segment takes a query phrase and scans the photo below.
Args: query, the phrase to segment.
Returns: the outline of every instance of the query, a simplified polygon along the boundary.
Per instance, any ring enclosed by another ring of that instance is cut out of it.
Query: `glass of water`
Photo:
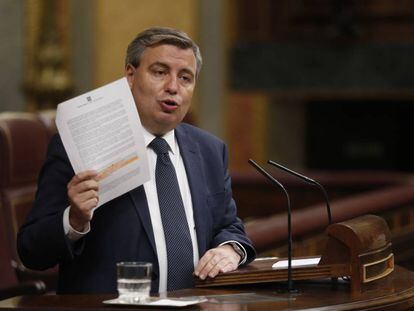
[[[122,302],[127,303],[136,303],[141,302],[146,300],[149,296],[151,285],[152,263],[142,262],[121,262],[117,264],[117,273],[118,291],[119,295],[118,299]]]

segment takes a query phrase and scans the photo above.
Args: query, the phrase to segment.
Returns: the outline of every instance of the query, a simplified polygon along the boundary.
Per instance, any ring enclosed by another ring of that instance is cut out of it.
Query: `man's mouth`
[[[177,102],[176,102],[173,100],[166,100],[162,101],[162,102],[169,106],[178,106]]]
[[[168,100],[164,100],[160,101],[161,106],[164,112],[172,112],[176,110],[179,106],[177,102],[176,101],[167,99]]]

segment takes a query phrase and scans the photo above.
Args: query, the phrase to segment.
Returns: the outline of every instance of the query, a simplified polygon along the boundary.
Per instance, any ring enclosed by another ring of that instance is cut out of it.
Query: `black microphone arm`
[[[287,191],[283,185],[261,167],[257,163],[251,159],[247,161],[259,172],[272,182],[273,185],[277,186],[282,189],[285,194],[287,199],[288,215],[288,265],[287,274],[288,272],[287,288],[288,292],[294,292],[293,288],[292,273],[292,241],[291,218],[291,208],[290,197]]]
[[[324,187],[318,182],[308,177],[294,171],[286,167],[271,160],[268,160],[268,163],[278,168],[307,182],[308,183],[315,185],[321,190],[324,196],[326,204],[328,217],[329,224],[332,224],[332,220],[331,213],[330,205],[328,195]]]

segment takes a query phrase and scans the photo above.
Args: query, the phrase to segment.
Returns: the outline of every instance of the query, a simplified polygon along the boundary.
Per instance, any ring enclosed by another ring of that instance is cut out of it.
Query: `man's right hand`
[[[92,170],[88,170],[75,175],[67,185],[67,192],[71,208],[69,212],[69,222],[73,229],[81,232],[85,229],[92,218],[93,214],[93,210],[97,205],[99,200],[98,193],[98,189],[97,172]]]

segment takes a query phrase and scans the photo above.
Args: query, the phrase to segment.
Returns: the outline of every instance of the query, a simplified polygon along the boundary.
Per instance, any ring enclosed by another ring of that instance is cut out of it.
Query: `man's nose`
[[[178,89],[178,78],[172,75],[169,75],[166,81],[165,89],[166,87],[166,92],[170,93],[171,94],[176,94]]]

